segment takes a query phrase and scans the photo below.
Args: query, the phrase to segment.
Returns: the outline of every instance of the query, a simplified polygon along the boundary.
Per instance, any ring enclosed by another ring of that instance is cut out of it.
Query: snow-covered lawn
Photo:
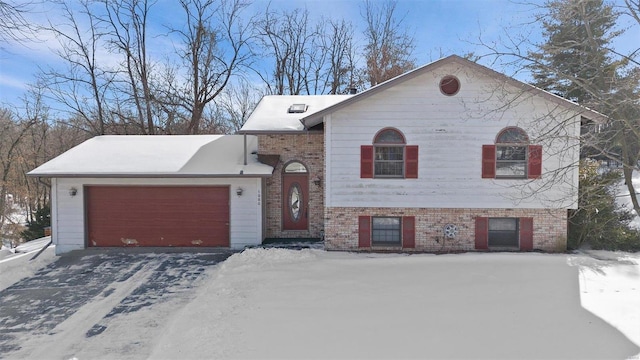
[[[355,254],[311,249],[298,251],[274,249],[249,249],[206,271],[189,291],[166,294],[165,300],[143,310],[113,316],[102,333],[88,337],[87,333],[96,321],[82,321],[109,312],[104,307],[114,306],[107,296],[99,296],[49,333],[20,339],[22,350],[11,355],[20,358],[43,357],[61,359],[111,358],[115,359],[138,358],[165,359],[286,358],[492,358],[615,359],[638,358],[640,342],[640,254],[603,252],[569,255],[564,254],[504,253],[441,255]],[[131,282],[146,280],[135,275],[120,284],[112,283],[113,293],[122,295],[134,288]]]
[[[51,239],[49,236],[44,238],[24,243],[14,249],[0,248],[0,291],[6,288],[22,279],[33,275],[39,269],[56,259],[54,246],[50,246],[34,260],[31,260],[35,254],[47,244]]]
[[[631,200],[630,193],[628,187],[622,181],[619,186],[617,191],[618,197],[618,203],[627,209],[633,212],[633,206]],[[635,171],[632,178],[632,182],[636,191],[640,191],[640,171]],[[640,229],[640,217],[635,216],[630,224],[633,228]]]

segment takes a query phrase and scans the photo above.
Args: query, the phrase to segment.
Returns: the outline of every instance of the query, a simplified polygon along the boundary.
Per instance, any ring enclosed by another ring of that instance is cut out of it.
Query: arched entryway
[[[282,178],[282,202],[283,224],[283,230],[308,230],[308,206],[309,200],[308,171],[305,165],[297,161],[293,161],[288,163],[284,166]]]

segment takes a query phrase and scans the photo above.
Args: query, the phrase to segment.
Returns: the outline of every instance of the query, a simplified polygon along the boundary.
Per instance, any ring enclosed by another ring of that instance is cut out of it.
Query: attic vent
[[[307,105],[305,104],[294,104],[290,106],[288,110],[288,113],[304,113],[307,109]]]

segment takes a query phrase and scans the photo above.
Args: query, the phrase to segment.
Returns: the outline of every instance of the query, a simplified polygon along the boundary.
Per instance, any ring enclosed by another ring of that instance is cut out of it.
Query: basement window
[[[305,104],[293,104],[289,107],[288,112],[289,113],[302,113],[306,112],[308,106]]]
[[[371,234],[372,246],[401,246],[401,217],[373,217],[372,220]]]
[[[519,218],[489,218],[488,223],[488,247],[512,247],[516,248],[519,247]]]

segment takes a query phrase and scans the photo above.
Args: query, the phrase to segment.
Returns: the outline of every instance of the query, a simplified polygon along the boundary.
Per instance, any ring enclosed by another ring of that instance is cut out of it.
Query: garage
[[[120,247],[124,246],[147,247],[229,247],[229,198],[230,191],[229,186],[87,186],[85,190],[87,235],[87,246],[92,247]]]
[[[118,247],[122,248],[155,247],[203,248],[220,247],[240,249],[261,244],[264,237],[263,191],[265,178],[272,176],[273,167],[259,162],[257,155],[257,137],[250,135],[105,135],[92,138],[34,169],[27,175],[48,178],[51,182],[51,219],[52,241],[58,254],[89,248]]]

